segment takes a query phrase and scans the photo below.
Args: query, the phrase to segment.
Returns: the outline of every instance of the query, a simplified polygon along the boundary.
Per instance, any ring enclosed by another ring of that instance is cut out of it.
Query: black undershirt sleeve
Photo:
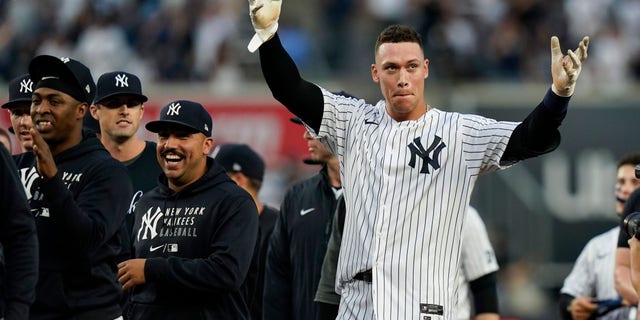
[[[308,125],[317,132],[320,127],[324,107],[323,104],[323,97],[321,89],[316,85],[303,79],[300,74],[295,63],[283,47],[277,32],[274,37],[261,45],[259,51],[261,66],[264,77],[275,99],[279,101],[294,114],[300,118]]]
[[[571,303],[575,297],[571,295],[564,293],[562,293],[559,298],[558,306],[559,308],[559,312],[562,320],[573,320],[571,314],[568,310],[568,308]]]
[[[497,294],[497,281],[496,272],[492,272],[468,283],[473,296],[476,314],[485,313],[499,313]]]
[[[558,96],[549,89],[546,94],[543,100],[514,130],[509,141],[506,149],[501,159],[501,163],[505,165],[514,163],[521,160],[538,156],[552,151],[556,149],[560,143],[560,135],[558,128],[566,115],[568,104],[570,97],[562,97]]]

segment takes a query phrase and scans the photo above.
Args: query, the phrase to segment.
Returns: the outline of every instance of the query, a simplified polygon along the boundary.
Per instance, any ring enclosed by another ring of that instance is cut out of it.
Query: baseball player
[[[579,255],[570,274],[566,278],[560,291],[561,295],[559,303],[560,312],[563,318],[567,320],[587,319],[592,316],[597,316],[601,319],[613,320],[618,319],[629,319],[630,308],[621,306],[630,304],[622,300],[615,288],[614,281],[615,249],[619,238],[620,227],[616,226],[608,231],[597,236],[590,240]],[[615,207],[618,218],[622,213],[624,205],[632,192],[640,186],[640,179],[635,178],[635,166],[640,163],[640,154],[635,153],[623,156],[618,163],[615,190]]]
[[[12,79],[9,84],[9,100],[1,107],[9,111],[11,123],[10,131],[16,135],[21,148],[21,152],[13,156],[15,162],[19,169],[30,165],[34,159],[34,154],[28,151],[32,151],[33,140],[29,131],[33,126],[30,113],[31,99],[34,84],[28,73]]]
[[[250,306],[251,316],[252,320],[262,320],[262,300],[264,289],[264,281],[266,260],[269,240],[275,226],[279,214],[279,210],[263,203],[259,199],[259,194],[264,177],[265,167],[265,163],[261,156],[246,144],[239,144],[229,143],[220,145],[213,151],[212,155],[219,164],[224,167],[230,178],[251,195],[259,214],[259,234],[257,248],[254,258],[255,270],[250,269],[248,277],[253,277],[255,281],[255,286],[250,286],[249,290],[250,296],[248,302]]]
[[[36,217],[39,245],[39,277],[36,292],[36,299],[31,309],[31,319],[85,319],[108,320],[121,319],[122,312],[119,303],[123,291],[116,279],[116,266],[115,259],[120,250],[121,242],[119,231],[124,221],[126,211],[132,191],[131,183],[124,166],[112,158],[94,134],[83,131],[83,119],[95,95],[95,85],[89,69],[81,63],[72,59],[41,55],[32,59],[29,65],[29,73],[35,84],[32,100],[31,113],[34,126],[31,130],[35,159],[30,167],[21,169],[21,178],[27,194],[31,211]]]
[[[135,204],[144,194],[157,186],[157,180],[162,171],[156,157],[156,143],[151,141],[144,141],[138,135],[138,131],[144,112],[144,104],[148,99],[142,92],[142,84],[136,75],[121,71],[104,73],[99,77],[96,87],[96,96],[93,104],[90,109],[92,119],[96,120],[99,139],[113,158],[125,165],[134,188],[125,219],[123,242],[123,250],[118,258],[118,262],[122,261],[131,257],[131,237],[133,225]],[[85,117],[85,127],[87,122]]]
[[[563,57],[558,38],[552,36],[551,43],[553,83],[541,102],[522,123],[502,122],[480,116],[446,112],[427,104],[424,95],[424,83],[428,75],[429,60],[425,58],[419,33],[407,26],[393,25],[382,31],[375,45],[375,61],[371,66],[372,79],[379,84],[384,98],[373,106],[362,100],[336,95],[302,78],[295,64],[283,47],[277,33],[281,1],[250,0],[250,14],[256,34],[249,44],[249,50],[260,48],[260,57],[263,74],[274,97],[304,121],[305,125],[340,159],[347,212],[337,272],[338,289],[342,297],[338,318],[343,319],[453,319],[461,242],[462,227],[475,181],[480,174],[504,168],[520,160],[540,155],[554,150],[559,144],[558,128],[564,117],[584,60],[587,56],[588,36],[582,40],[575,52],[570,50]]]
[[[460,271],[464,277],[459,278],[457,304],[454,308],[456,312],[455,320],[469,320],[471,313],[472,305],[470,300],[472,297],[476,320],[499,320],[498,307],[496,274],[499,267],[485,225],[478,213],[473,207],[469,207],[467,214],[467,221],[464,225],[463,232],[462,249]],[[335,275],[344,223],[345,211],[344,197],[341,197],[333,219],[331,235],[322,268],[322,273],[315,299],[319,309],[319,319],[336,319],[338,309],[331,306],[339,306],[340,296],[335,293]]]

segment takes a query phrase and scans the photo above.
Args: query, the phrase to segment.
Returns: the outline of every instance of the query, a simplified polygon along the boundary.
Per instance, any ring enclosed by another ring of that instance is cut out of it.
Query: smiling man
[[[116,279],[115,257],[120,251],[121,241],[119,231],[122,226],[131,194],[131,183],[124,166],[112,158],[94,134],[83,131],[83,119],[95,95],[95,84],[88,68],[76,60],[43,55],[34,58],[29,65],[30,78],[36,83],[32,97],[31,112],[34,128],[30,130],[33,141],[34,160],[30,168],[21,168],[21,176],[31,208],[36,220],[40,250],[39,276],[36,293],[36,299],[31,310],[31,319],[89,319],[106,320],[121,319],[122,312],[119,303],[122,291]]]
[[[136,258],[119,263],[118,277],[125,290],[131,290],[129,303],[125,311],[126,319],[250,319],[245,281],[256,244],[258,233],[258,215],[255,203],[249,194],[230,179],[223,167],[208,156],[213,147],[211,116],[199,103],[183,100],[168,103],[160,112],[160,119],[147,123],[146,127],[149,131],[157,133],[157,159],[163,171],[157,187],[145,194],[136,204],[133,237]]]

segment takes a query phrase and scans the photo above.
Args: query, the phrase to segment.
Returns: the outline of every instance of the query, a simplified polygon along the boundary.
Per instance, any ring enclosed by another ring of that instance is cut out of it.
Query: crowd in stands
[[[575,43],[585,35],[590,35],[592,40],[591,61],[585,73],[597,75],[598,80],[620,89],[640,78],[640,0],[554,1],[530,0],[359,0],[285,1],[280,33],[286,47],[303,71],[316,77],[350,76],[354,71],[369,67],[373,40],[383,26],[394,22],[414,25],[422,34],[427,55],[432,61],[430,72],[445,81],[473,81],[477,79],[501,81],[537,81],[548,78],[548,70],[540,67],[548,57],[548,42],[551,35],[558,35],[563,43]],[[23,68],[34,55],[43,54],[72,57],[85,62],[98,74],[112,70],[129,70],[140,75],[143,81],[164,82],[211,81],[221,77],[228,81],[239,80],[256,75],[258,59],[246,51],[246,44],[253,33],[246,12],[246,2],[234,0],[142,0],[136,1],[114,0],[28,0],[14,1],[0,0],[0,83],[25,72]]]

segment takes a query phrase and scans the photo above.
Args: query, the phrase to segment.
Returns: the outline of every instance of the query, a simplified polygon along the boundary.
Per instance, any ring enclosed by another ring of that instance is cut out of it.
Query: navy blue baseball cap
[[[184,100],[178,100],[170,103],[163,107],[160,112],[160,119],[158,120],[148,122],[145,126],[147,130],[157,133],[169,125],[178,125],[201,133],[210,138],[212,134],[212,120],[210,115],[202,105],[196,102]]]
[[[220,144],[212,154],[216,161],[224,167],[227,172],[239,172],[252,179],[263,181],[265,169],[265,163],[258,153],[257,153],[246,144]]]
[[[28,73],[12,79],[9,83],[8,89],[9,91],[9,101],[3,104],[1,108],[8,109],[15,105],[16,103],[25,102],[31,103],[33,88],[33,82],[30,77]]]
[[[136,75],[121,71],[112,72],[106,73],[100,76],[97,82],[96,96],[94,102],[99,103],[105,99],[115,95],[124,94],[135,96],[140,99],[141,102],[145,102],[149,99],[142,93],[142,88],[140,80]]]
[[[96,86],[90,71],[85,65],[76,60],[64,57],[60,58],[48,55],[40,55],[32,59],[29,65],[29,73],[32,80],[36,85],[35,89],[45,87],[61,91],[71,96],[81,102],[92,103],[95,95]]]

